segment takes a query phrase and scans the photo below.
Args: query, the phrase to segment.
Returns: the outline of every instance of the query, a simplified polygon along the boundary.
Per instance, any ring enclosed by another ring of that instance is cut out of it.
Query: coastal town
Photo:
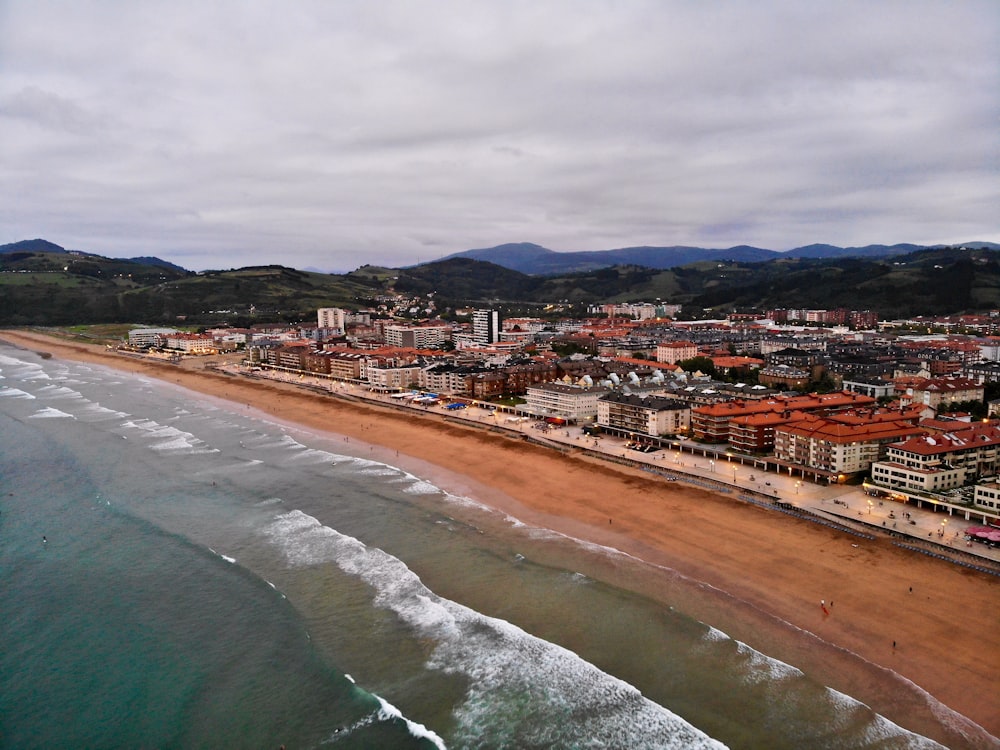
[[[458,320],[410,319],[377,310],[319,309],[316,324],[218,328],[195,332],[164,328],[136,328],[119,352],[179,362],[182,357],[227,374],[282,380],[324,395],[368,401],[388,408],[411,410],[640,469],[669,480],[688,482],[787,512],[802,513],[859,534],[885,534],[975,567],[1000,563],[1000,343],[997,315],[884,322],[872,311],[826,310],[776,310],[761,318],[736,314],[720,320],[675,321],[676,307],[653,303],[593,306],[587,319],[502,318],[498,309],[469,309]],[[414,300],[395,301],[406,309],[421,313]]]

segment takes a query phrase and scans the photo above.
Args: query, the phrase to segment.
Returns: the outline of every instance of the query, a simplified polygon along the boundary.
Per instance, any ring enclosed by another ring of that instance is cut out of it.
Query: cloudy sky
[[[39,236],[65,246],[118,257],[153,254],[195,270],[270,263],[342,271],[367,263],[398,266],[507,242],[531,241],[556,250],[593,250],[636,245],[760,246],[779,250],[816,242],[844,245],[1000,241],[1000,7],[998,0],[819,2],[636,0],[430,0],[403,2],[372,0],[0,0],[0,244]]]

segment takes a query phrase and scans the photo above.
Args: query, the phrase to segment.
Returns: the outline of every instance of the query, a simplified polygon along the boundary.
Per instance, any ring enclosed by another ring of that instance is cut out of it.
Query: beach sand
[[[472,497],[529,523],[627,552],[686,578],[683,610],[757,649],[800,668],[827,685],[859,699],[897,723],[952,747],[1000,748],[1000,578],[898,548],[885,539],[870,541],[680,483],[659,481],[642,472],[530,445],[523,440],[444,421],[438,416],[421,418],[385,407],[312,394],[290,385],[225,376],[206,370],[198,359],[182,367],[123,356],[100,347],[22,331],[0,331],[0,340],[65,359],[92,362],[160,379],[189,389],[251,407],[275,419],[369,443],[375,456],[430,479],[449,492]],[[677,592],[654,575],[640,580],[615,580],[614,570],[606,572],[609,582],[667,602]]]

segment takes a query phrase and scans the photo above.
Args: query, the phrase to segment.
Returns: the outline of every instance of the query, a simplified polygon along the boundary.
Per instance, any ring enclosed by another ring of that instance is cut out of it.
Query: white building
[[[329,329],[335,332],[335,335],[342,336],[345,332],[347,311],[339,308],[319,308],[317,312],[317,317],[318,327],[322,329]]]
[[[1000,485],[992,482],[979,485],[975,487],[973,504],[977,506],[983,508],[996,512],[1000,512]]]
[[[965,428],[942,434],[920,436],[888,446],[885,460],[872,464],[872,482],[882,487],[937,492],[961,486],[981,476],[995,476],[1000,466],[1000,426],[994,423],[974,423]]]
[[[393,392],[417,387],[420,383],[421,367],[415,364],[403,365],[380,365],[372,361],[368,361],[366,370],[367,380],[373,390]]]
[[[430,324],[421,326],[389,325],[384,326],[384,337],[385,343],[391,346],[416,348],[421,349],[434,349],[441,348],[446,342],[451,340],[452,328],[446,324]]]
[[[129,339],[129,345],[137,347],[145,347],[160,346],[164,337],[168,335],[177,333],[177,329],[167,328],[142,328],[130,330],[128,335]]]
[[[214,340],[211,336],[203,334],[185,333],[175,332],[164,337],[164,348],[170,349],[174,349],[194,354],[216,354],[218,350]]]
[[[556,418],[576,422],[596,419],[598,412],[598,404],[600,397],[608,393],[610,389],[602,386],[578,386],[553,383],[546,383],[527,387],[526,404],[519,410],[539,417]]]

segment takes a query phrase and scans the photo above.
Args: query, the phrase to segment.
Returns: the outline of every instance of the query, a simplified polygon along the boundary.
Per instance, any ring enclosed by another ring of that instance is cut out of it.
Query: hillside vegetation
[[[40,239],[5,247],[0,256],[0,325],[59,325],[139,321],[149,324],[200,324],[314,320],[317,307],[367,308],[381,295],[432,296],[437,310],[467,306],[501,305],[526,312],[548,304],[578,304],[659,300],[684,306],[689,314],[710,315],[784,307],[869,309],[878,311],[883,318],[982,311],[1000,308],[1000,257],[995,249],[927,249],[889,258],[826,258],[788,257],[762,262],[705,260],[666,270],[634,265],[622,265],[557,276],[528,275],[490,262],[458,257],[398,270],[368,265],[343,275],[308,272],[277,265],[192,273],[153,258],[111,259],[96,255],[69,253]]]

